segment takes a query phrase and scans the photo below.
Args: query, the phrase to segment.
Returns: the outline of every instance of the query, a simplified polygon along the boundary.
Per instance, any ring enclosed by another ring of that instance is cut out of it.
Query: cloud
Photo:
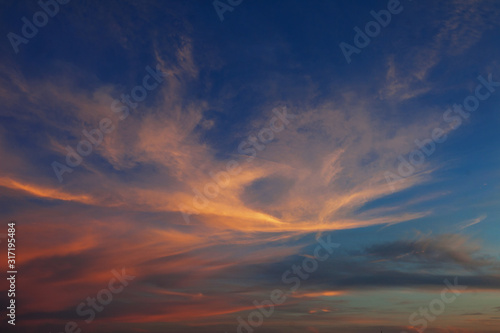
[[[380,259],[384,259],[396,262],[402,262],[420,264],[427,266],[439,267],[446,264],[457,265],[470,269],[479,268],[493,264],[492,259],[487,259],[479,254],[479,245],[462,236],[451,234],[446,234],[430,238],[425,238],[414,241],[407,241],[401,240],[389,243],[374,245],[366,249],[366,254]]]
[[[428,4],[420,4],[411,8],[413,17],[421,17],[427,13],[426,25],[419,26],[411,25],[411,30],[401,30],[399,34],[413,34],[416,38],[413,46],[404,45],[403,52],[395,52],[387,57],[385,83],[379,91],[379,96],[384,99],[400,102],[433,92],[444,85],[436,85],[435,78],[432,77],[432,72],[444,61],[451,61],[469,51],[479,42],[485,33],[497,27],[491,23],[498,21],[498,12],[493,2],[485,0],[472,1],[454,0],[440,2],[434,7],[432,15],[428,13]],[[393,37],[398,43],[407,40],[400,37]],[[419,39],[425,35],[425,42]]]
[[[463,223],[459,226],[460,230],[462,230],[469,227],[477,224],[481,222],[487,218],[487,215],[485,214],[480,216],[479,217]]]
[[[236,74],[225,72],[222,58],[200,52],[207,42],[197,38],[183,19],[167,20],[163,11],[148,3],[148,9],[135,10],[130,2],[119,6],[110,18],[102,8],[79,8],[72,13],[78,17],[82,44],[90,40],[85,34],[98,27],[82,21],[91,12],[108,27],[96,49],[104,53],[119,50],[133,51],[133,47],[145,46],[125,60],[127,72],[106,76],[108,69],[89,71],[83,66],[56,61],[37,76],[14,65],[0,66],[0,97],[5,105],[0,126],[0,198],[7,209],[3,216],[23,221],[19,235],[23,253],[19,260],[25,274],[20,276],[19,314],[30,326],[60,330],[59,320],[75,319],[75,306],[104,287],[110,277],[110,269],[126,267],[137,272],[137,278],[120,300],[98,316],[93,331],[106,330],[110,321],[121,331],[219,331],[219,326],[234,329],[235,315],[254,310],[253,299],[264,299],[275,288],[284,288],[280,275],[303,258],[317,234],[337,229],[347,243],[362,241],[361,250],[352,249],[324,263],[308,282],[280,308],[282,317],[277,314],[262,331],[275,332],[283,322],[277,319],[299,318],[311,331],[326,332],[335,319],[344,332],[370,332],[391,322],[391,316],[361,318],[354,311],[367,312],[370,308],[349,304],[355,294],[404,287],[412,290],[433,290],[441,287],[444,279],[457,275],[472,291],[499,290],[496,260],[481,253],[481,245],[463,236],[449,234],[415,240],[396,240],[369,245],[374,226],[392,226],[430,216],[433,210],[416,205],[449,193],[441,189],[406,200],[408,192],[435,179],[434,171],[441,167],[432,161],[398,185],[394,194],[383,175],[388,170],[394,170],[398,155],[412,151],[414,140],[431,131],[440,121],[436,116],[421,117],[422,105],[407,105],[395,116],[394,105],[429,93],[434,88],[427,78],[444,56],[455,56],[469,50],[480,37],[484,28],[479,21],[485,10],[476,9],[476,2],[454,2],[457,6],[443,21],[430,24],[435,31],[432,46],[412,45],[403,56],[413,54],[407,62],[400,55],[390,55],[380,88],[379,81],[321,84],[306,76],[288,71],[254,73],[238,63]],[[94,128],[103,117],[112,117],[117,129],[59,185],[49,164],[54,160],[64,162],[65,146],[75,146],[82,139],[82,130]],[[170,75],[129,117],[121,122],[109,107],[114,99],[128,93],[142,78],[145,66],[158,64]],[[295,118],[251,162],[238,152],[238,145],[250,135],[259,133],[274,117],[273,107],[286,105]],[[204,193],[206,185],[214,182],[212,174],[224,170],[228,161],[234,158],[242,169],[203,208],[192,205],[195,193]],[[171,35],[160,31],[135,36],[132,32],[146,25],[146,12],[155,8],[155,19],[182,26]],[[257,55],[267,66],[282,61],[282,52],[290,52],[291,46],[284,43],[263,42],[273,57]],[[179,206],[194,208],[190,226],[183,221]],[[134,11],[138,22],[127,24],[121,18]],[[484,220],[486,215],[465,223],[462,230]],[[241,86],[228,81],[226,75],[236,75]],[[287,332],[302,332],[302,327],[290,327]]]

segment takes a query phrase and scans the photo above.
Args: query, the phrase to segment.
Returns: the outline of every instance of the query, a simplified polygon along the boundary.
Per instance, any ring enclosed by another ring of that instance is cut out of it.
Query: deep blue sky
[[[339,43],[355,44],[355,26],[364,30],[374,11],[386,10],[392,1],[244,1],[225,13],[221,22],[212,1],[73,1],[59,6],[59,12],[15,53],[7,34],[22,35],[23,17],[31,19],[41,9],[37,1],[3,1],[0,6],[2,42],[0,46],[0,156],[0,207],[3,221],[17,220],[24,257],[19,260],[24,273],[19,277],[19,325],[22,332],[60,331],[70,319],[89,332],[236,332],[239,317],[247,319],[255,308],[252,302],[268,300],[271,290],[290,288],[281,278],[284,272],[312,255],[320,240],[329,237],[341,246],[308,277],[301,285],[255,332],[416,332],[421,326],[411,322],[410,315],[440,295],[445,280],[457,279],[468,288],[433,321],[428,321],[428,332],[495,332],[498,328],[500,184],[499,164],[500,84],[479,89],[490,94],[456,130],[450,126],[447,110],[476,94],[480,76],[500,83],[500,4],[492,0],[400,1],[402,11],[347,63]],[[98,293],[122,266],[137,277],[88,325],[74,310],[83,299]],[[408,160],[418,141],[429,139],[437,127],[447,136],[422,163],[397,183],[388,184],[387,174],[397,175],[401,159]],[[122,121],[112,104],[127,107],[120,97],[142,87],[148,66],[166,74]],[[91,151],[75,166],[69,165],[65,155],[87,137],[81,132],[99,128],[104,118],[114,126]],[[266,129],[275,138],[260,145],[251,159],[251,138]],[[228,169],[228,162],[240,167],[216,186],[212,177]],[[275,117],[285,111],[291,116],[286,123]],[[271,130],[273,123],[284,127],[281,131]]]

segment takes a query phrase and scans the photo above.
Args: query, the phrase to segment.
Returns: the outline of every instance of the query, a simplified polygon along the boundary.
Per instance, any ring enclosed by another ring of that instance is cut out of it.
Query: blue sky
[[[88,332],[239,332],[242,317],[254,332],[419,332],[494,332],[499,329],[499,208],[500,40],[500,3],[486,0],[406,1],[220,1],[232,7],[220,19],[213,1],[168,1],[46,2],[59,9],[27,42],[12,46],[9,33],[23,37],[23,17],[33,23],[33,15],[42,10],[36,1],[3,1],[0,12],[4,41],[0,45],[0,121],[0,207],[3,221],[18,220],[20,256],[18,327],[23,332],[60,332],[69,320]],[[268,300],[273,289],[290,289],[281,277],[291,266],[312,258],[316,246],[329,237],[340,246],[315,268],[268,318],[252,302]],[[96,295],[122,266],[136,278],[90,323],[74,309],[89,296]],[[374,14],[390,9],[399,12],[348,62],[339,44],[355,45],[356,26],[365,31]],[[466,288],[432,320],[411,315],[432,302],[454,279]],[[397,175],[402,159],[408,161],[415,150],[425,161],[395,183],[387,183],[387,174]],[[469,97],[479,103],[466,119],[452,109]],[[441,137],[427,157],[414,142],[432,139],[437,128]],[[260,325],[248,324],[254,310],[265,318]],[[460,126],[453,129],[451,117],[460,117]]]

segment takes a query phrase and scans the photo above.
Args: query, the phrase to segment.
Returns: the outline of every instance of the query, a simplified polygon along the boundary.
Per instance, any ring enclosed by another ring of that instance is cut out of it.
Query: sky
[[[114,332],[359,333],[497,333],[500,321],[500,130],[500,2],[492,0],[363,0],[343,1],[255,0],[129,1],[5,0],[0,3],[0,102],[0,222],[1,269],[7,277],[8,222],[16,220],[15,326],[5,310],[12,300],[6,279],[0,284],[1,332],[46,333]]]

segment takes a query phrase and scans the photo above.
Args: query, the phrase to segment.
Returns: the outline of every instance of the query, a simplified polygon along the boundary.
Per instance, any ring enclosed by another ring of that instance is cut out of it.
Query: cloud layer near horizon
[[[442,212],[456,205],[455,179],[450,186],[442,172],[461,164],[462,146],[451,141],[458,135],[441,119],[444,111],[474,91],[479,73],[500,73],[498,60],[484,61],[478,54],[470,68],[451,78],[479,44],[495,40],[499,5],[489,1],[455,1],[407,7],[423,15],[431,7],[436,11],[426,15],[416,29],[399,17],[402,31],[389,30],[359,56],[357,65],[337,70],[336,59],[319,69],[295,50],[304,44],[284,34],[264,37],[256,26],[260,42],[253,42],[244,23],[238,29],[242,36],[225,35],[221,26],[213,27],[222,37],[209,39],[200,24],[174,14],[197,12],[189,5],[134,4],[89,6],[76,4],[67,12],[84,45],[95,40],[84,33],[94,30],[83,21],[89,12],[104,23],[103,35],[114,39],[111,45],[99,40],[89,58],[101,59],[106,54],[128,54],[127,60],[106,61],[113,70],[69,58],[53,58],[43,70],[29,71],[29,61],[18,63],[7,56],[0,68],[0,97],[4,105],[0,130],[0,196],[4,220],[17,219],[23,271],[19,278],[19,315],[27,331],[60,330],[68,319],[86,325],[74,310],[78,304],[107,286],[113,270],[124,267],[135,279],[91,325],[92,332],[235,331],[237,318],[255,310],[252,300],[265,301],[274,288],[289,288],[281,282],[282,273],[311,254],[318,238],[329,235],[342,246],[266,322],[261,332],[326,332],[332,324],[344,332],[367,332],[386,327],[388,332],[410,331],[408,316],[440,293],[444,279],[458,278],[469,289],[435,324],[436,332],[472,332],[481,321],[484,333],[496,330],[499,282],[498,248],[470,230],[496,219],[497,196],[486,197],[487,206],[467,205],[456,215],[443,217]],[[449,138],[448,155],[429,159],[410,176],[391,186],[386,181],[386,171],[397,173],[398,155],[407,157],[419,141],[430,137],[435,127],[442,127]],[[64,164],[67,145],[75,149],[85,130],[96,129],[103,118],[110,118],[116,128],[59,183],[52,167],[53,160]],[[168,75],[123,121],[110,105],[123,94],[128,94],[156,64]],[[276,112],[290,114],[287,124],[281,118],[273,123],[284,127],[268,142],[259,144],[252,159],[241,151],[277,118]],[[230,162],[238,166],[211,198],[206,189]],[[153,13],[161,8],[170,19],[150,31],[150,21],[164,22]],[[230,39],[238,57],[228,56],[224,38]],[[375,67],[360,56],[375,52]],[[116,18],[133,12],[130,25]],[[268,28],[279,31],[288,25],[274,22]],[[409,32],[417,36],[417,43],[401,34]],[[397,47],[390,48],[384,38],[392,39]],[[116,5],[116,17],[105,11]],[[351,38],[350,25],[341,38]]]

